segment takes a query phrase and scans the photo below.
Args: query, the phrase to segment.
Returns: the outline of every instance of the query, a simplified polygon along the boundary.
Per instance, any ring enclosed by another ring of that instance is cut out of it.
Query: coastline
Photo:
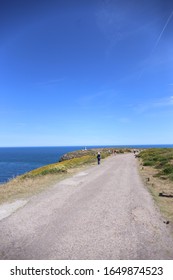
[[[110,148],[119,149],[148,149],[153,147],[156,148],[162,148],[167,147],[165,148],[173,147],[173,144],[165,144],[155,145],[124,145],[90,146],[74,146],[40,147],[0,147],[0,185],[7,182],[12,179],[25,173],[43,166],[50,164],[57,163],[62,156],[67,153],[82,150],[86,148],[87,150],[94,149]]]
[[[48,168],[49,166],[45,166],[41,168],[36,169],[23,175],[17,177],[4,184],[4,188],[0,188],[0,220],[6,218],[20,208],[25,206],[32,197],[42,192],[54,187],[57,183],[65,179],[73,177],[76,173],[84,171],[88,167],[96,165],[96,159],[95,157],[98,151],[97,149],[91,150],[93,151],[88,150],[76,151],[63,155],[63,156],[57,164],[61,164],[62,160],[67,163],[71,163],[68,169],[68,172],[59,172],[56,174],[49,174],[33,176],[28,176],[44,168]],[[110,151],[106,149],[106,151],[103,157],[103,153],[104,147],[102,150],[102,160],[110,155]],[[87,161],[83,159],[86,158],[86,155],[83,156],[82,153],[86,154],[91,153],[90,157]],[[81,158],[82,162],[76,162]],[[62,158],[65,157],[64,161]]]
[[[98,151],[101,151],[101,149],[93,149],[89,150],[80,150],[65,154],[57,164],[52,164],[36,169],[25,174],[17,177],[7,183],[3,184],[0,188],[0,210],[1,214],[0,219],[7,216],[11,213],[15,211],[19,208],[23,206],[28,202],[30,198],[36,195],[53,187],[57,183],[63,180],[71,177],[77,173],[85,171],[86,167],[97,165],[96,156]],[[159,197],[159,192],[164,191],[173,190],[173,182],[167,180],[163,180],[155,176],[158,170],[152,167],[148,166],[144,166],[142,160],[136,153],[138,164],[138,171],[143,180],[144,184],[150,193],[154,200],[156,205],[158,206],[165,220],[165,223],[171,223],[172,231],[173,233],[173,214],[172,199]],[[121,149],[117,150],[113,149],[103,148],[102,153],[102,160],[106,159],[109,156],[116,156],[116,154],[131,153],[135,150],[127,149]],[[63,169],[54,169],[58,166],[63,166]],[[145,151],[144,149],[139,151]],[[115,150],[117,152],[114,154]],[[105,153],[103,157],[103,152]]]
[[[8,182],[0,185],[0,204],[4,203],[8,201],[11,202],[17,199],[28,197],[46,189],[50,187],[58,181],[63,179],[78,171],[78,170],[90,165],[96,164],[96,158],[97,150],[87,150],[87,152],[83,150],[79,157],[79,151],[72,152],[73,158],[71,158],[71,153],[68,153],[70,159],[66,158],[66,160],[57,162],[57,163],[46,165],[42,167],[35,169],[24,174],[16,177]],[[111,154],[107,151],[111,150],[106,148],[104,152],[102,152],[102,160]]]
[[[122,246],[124,246],[124,257],[129,258],[133,257],[142,259],[146,256],[150,259],[156,257],[162,258],[164,250],[161,249],[160,244],[164,244],[165,252],[164,258],[171,258],[166,248],[170,248],[171,240],[169,225],[163,224],[164,220],[159,214],[148,191],[142,182],[137,169],[137,160],[132,153],[108,156],[100,166],[97,165],[86,168],[73,176],[56,184],[51,188],[29,199],[28,203],[15,210],[15,214],[3,220],[1,224],[3,231],[1,238],[1,252],[5,252],[1,258],[17,258],[24,259],[27,257],[36,259],[43,258],[57,259],[67,258],[74,259],[77,253],[79,253],[78,258],[98,258],[98,254],[94,252],[100,252],[100,246],[102,246],[102,251],[106,257],[110,258],[110,252],[112,252],[112,240],[118,244],[114,244],[115,252],[113,259],[122,258]],[[95,240],[99,240],[98,247],[93,250],[94,255],[90,254],[91,250],[96,242]],[[131,254],[131,246],[135,241],[134,252],[135,253]],[[109,250],[105,254],[105,245],[109,244]],[[85,245],[86,256],[81,249]],[[118,245],[120,249],[120,254],[116,255]],[[49,252],[57,252],[56,256],[51,254]],[[32,247],[28,246],[32,238]],[[129,252],[127,252],[127,244],[129,244]],[[11,204],[9,206],[13,207],[17,204]],[[10,230],[14,227],[12,234]],[[12,249],[6,251],[7,247]],[[47,243],[47,247],[42,245]],[[78,251],[73,249],[78,247]],[[63,247],[62,251],[58,249]],[[156,255],[155,247],[158,253]],[[162,239],[166,240],[165,244]],[[55,243],[57,247],[55,251]],[[139,243],[141,247],[139,251]],[[124,237],[126,241],[124,244]]]

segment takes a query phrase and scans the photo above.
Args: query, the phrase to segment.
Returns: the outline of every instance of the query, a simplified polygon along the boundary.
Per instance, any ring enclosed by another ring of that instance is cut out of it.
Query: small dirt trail
[[[118,155],[112,156],[101,162],[101,165],[89,167],[73,176],[58,183],[52,188],[34,197],[24,206],[20,208],[14,213],[0,222],[0,259],[6,259],[84,259],[173,259],[173,239],[169,232],[169,227],[163,223],[163,219],[155,207],[152,198],[143,184],[138,173],[137,161],[132,154]]]

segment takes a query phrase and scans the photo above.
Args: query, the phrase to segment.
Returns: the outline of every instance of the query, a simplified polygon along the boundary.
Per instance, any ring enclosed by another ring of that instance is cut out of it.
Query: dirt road
[[[133,154],[126,154],[108,157],[101,165],[90,167],[72,177],[58,183],[51,189],[34,197],[25,205],[20,208],[10,216],[1,220],[0,225],[0,259],[140,259],[173,259],[173,240],[169,232],[169,225],[163,224],[163,219],[155,207],[152,199],[143,184],[138,174],[137,162]]]

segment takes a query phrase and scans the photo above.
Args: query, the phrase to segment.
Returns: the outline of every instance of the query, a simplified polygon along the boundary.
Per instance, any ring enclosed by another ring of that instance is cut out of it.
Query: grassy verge
[[[22,178],[19,176],[15,178],[4,184],[0,185],[0,204],[7,202],[11,202],[17,199],[25,199],[42,191],[54,185],[57,181],[62,179],[66,176],[62,174],[52,174],[54,175],[49,175],[34,177],[35,178],[30,177],[26,178]]]
[[[159,207],[165,218],[173,224],[173,196],[172,198],[173,190],[173,149],[164,148],[162,149],[149,149],[142,151],[139,155],[141,166],[140,170],[143,177],[156,203]],[[163,196],[160,194],[164,194]]]
[[[143,161],[143,165],[146,166],[151,166],[155,168],[158,171],[156,175],[158,178],[165,179],[171,179],[169,180],[173,181],[173,149],[163,148],[161,149],[152,149],[146,150],[141,152],[139,156]]]
[[[78,151],[71,153],[67,154],[65,158],[60,162],[44,166],[40,168],[34,170],[23,175],[19,176],[5,184],[0,185],[0,204],[8,201],[13,201],[14,199],[25,198],[38,193],[43,190],[53,185],[57,182],[67,177],[73,173],[86,166],[92,164],[96,164],[96,156],[99,149],[92,149],[94,150],[82,151]],[[112,149],[100,149],[102,160],[108,156],[112,153]]]
[[[60,162],[44,166],[40,168],[31,171],[23,175],[19,176],[12,180],[7,183],[0,185],[0,204],[8,201],[9,202],[18,199],[25,198],[38,193],[43,190],[47,188],[52,186],[59,181],[71,175],[89,165],[93,164],[97,164],[96,156],[98,152],[101,152],[101,160],[109,156],[114,152],[119,153],[132,152],[128,149],[124,149],[104,148],[99,149],[93,149],[84,151],[84,150],[72,152],[65,155],[61,158]]]

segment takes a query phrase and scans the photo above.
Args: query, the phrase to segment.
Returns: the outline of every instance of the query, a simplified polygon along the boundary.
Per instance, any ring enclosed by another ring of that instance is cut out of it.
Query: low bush
[[[147,149],[141,152],[140,152],[139,156],[142,160],[144,166],[152,166],[158,170],[157,177],[163,178],[162,177],[162,176],[166,177],[168,179],[173,180],[173,149],[169,148],[164,148],[160,149],[154,148],[156,149]]]
[[[63,161],[63,163],[61,162],[44,166],[36,169],[25,174],[21,176],[21,179],[28,178],[50,174],[63,173],[67,172],[68,170],[69,169],[82,166],[86,164],[92,163],[92,162],[96,161],[96,157],[95,156],[91,156],[87,155],[89,156],[78,157],[80,158],[74,158],[67,160]]]

